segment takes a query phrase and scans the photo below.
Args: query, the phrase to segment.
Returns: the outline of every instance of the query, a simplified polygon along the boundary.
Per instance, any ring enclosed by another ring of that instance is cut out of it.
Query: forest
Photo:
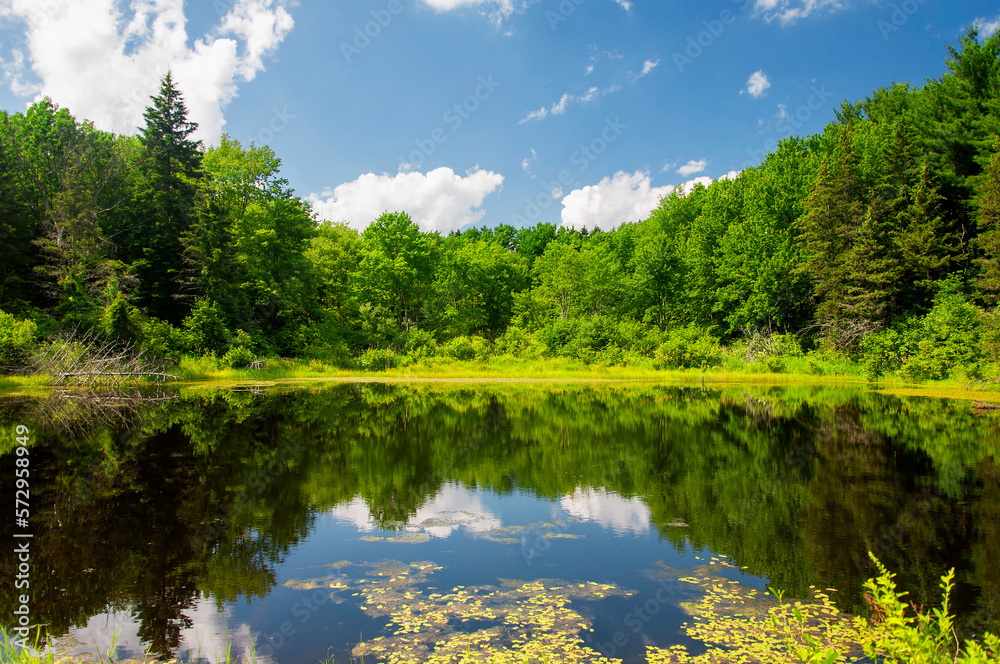
[[[783,371],[786,358],[802,358],[818,371],[838,358],[855,362],[871,378],[989,380],[1000,369],[1000,34],[982,40],[974,26],[945,54],[946,72],[919,85],[893,82],[856,102],[844,101],[821,134],[787,138],[761,163],[732,178],[667,196],[649,217],[607,232],[542,223],[526,229],[504,224],[445,235],[422,232],[405,211],[387,211],[359,234],[347,224],[320,221],[280,174],[281,161],[272,149],[223,135],[216,147],[195,142],[182,93],[167,73],[137,135],[108,134],[45,98],[22,113],[0,113],[0,364],[8,374],[29,370],[38,347],[72,334],[134,345],[161,359],[210,358],[219,367],[243,367],[260,357],[298,358],[363,369],[445,360],[573,358],[588,364],[710,369],[735,354],[770,371]]]

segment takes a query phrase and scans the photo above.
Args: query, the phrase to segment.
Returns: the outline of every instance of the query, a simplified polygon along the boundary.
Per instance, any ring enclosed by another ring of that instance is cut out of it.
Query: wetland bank
[[[940,574],[956,568],[953,605],[963,636],[998,630],[1000,586],[995,553],[1000,545],[999,414],[976,411],[970,401],[882,394],[854,386],[677,386],[642,383],[330,383],[248,388],[162,388],[155,402],[89,404],[52,394],[3,398],[0,426],[33,423],[33,620],[76,653],[106,654],[117,631],[114,656],[214,660],[229,647],[238,658],[255,651],[259,661],[453,661],[466,652],[481,660],[662,662],[703,655],[719,634],[716,622],[764,616],[775,607],[768,585],[803,601],[825,587],[837,611],[866,614],[862,583],[876,574],[869,550],[894,571],[916,605],[937,606]],[[12,615],[14,598],[4,594],[0,614]]]

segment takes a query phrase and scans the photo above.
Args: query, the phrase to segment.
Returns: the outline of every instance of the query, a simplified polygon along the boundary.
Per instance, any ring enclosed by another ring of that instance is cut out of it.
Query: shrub
[[[907,378],[921,380],[946,379],[958,367],[972,368],[983,358],[982,335],[983,327],[979,310],[965,299],[958,278],[952,277],[942,282],[931,311],[921,319],[914,330],[916,351],[903,366],[900,372]]]
[[[864,653],[875,661],[890,663],[903,662],[918,664],[978,664],[996,660],[1000,650],[1000,638],[987,632],[983,636],[983,641],[992,654],[988,654],[979,643],[968,641],[961,647],[954,632],[954,619],[950,612],[950,600],[954,585],[954,568],[941,577],[942,601],[941,609],[907,615],[911,607],[901,599],[908,593],[897,592],[894,577],[874,555],[870,554],[880,573],[879,577],[866,581],[865,587],[870,597],[874,612],[880,624],[869,628]]]
[[[397,357],[391,350],[385,349],[371,349],[364,352],[357,360],[358,365],[361,369],[371,371],[383,371],[397,367]]]
[[[18,320],[10,314],[0,311],[0,369],[16,370],[22,367],[26,362],[31,351],[34,347],[37,327],[33,321],[27,320]]]
[[[496,352],[501,355],[508,355],[531,360],[538,359],[544,356],[546,352],[546,346],[537,336],[517,326],[511,325],[496,342]]]
[[[406,354],[409,359],[418,361],[433,357],[438,351],[437,343],[433,335],[426,330],[412,329],[406,333],[403,347]]]
[[[567,353],[567,347],[573,342],[577,335],[580,325],[579,321],[575,319],[560,319],[554,321],[539,331],[538,336],[541,341],[545,344],[551,354],[556,355],[575,354],[572,349]]]
[[[207,298],[199,298],[191,313],[183,322],[184,335],[191,350],[198,353],[221,352],[228,346],[229,332],[215,303]]]
[[[718,365],[721,361],[722,355],[722,350],[717,339],[706,330],[695,325],[691,325],[685,328],[679,328],[668,331],[665,340],[656,351],[656,368],[698,368],[703,369]]]
[[[481,337],[477,336],[460,336],[453,339],[444,345],[441,350],[443,355],[461,361],[466,361],[475,359],[484,360],[488,358],[490,354],[490,346],[488,341]]]
[[[103,308],[98,325],[99,329],[112,340],[130,341],[142,335],[139,321],[141,316],[138,309],[129,305],[120,292],[116,292],[113,301]]]
[[[239,369],[246,368],[254,361],[255,357],[254,353],[250,349],[243,345],[231,347],[222,357],[219,362],[220,366],[224,368],[235,368]]]
[[[889,373],[899,370],[903,365],[909,352],[905,338],[897,330],[887,329],[868,335],[861,341],[861,360],[869,380],[875,380]]]
[[[140,333],[143,340],[144,350],[155,357],[178,360],[183,353],[188,351],[188,340],[183,330],[179,330],[165,321],[155,318],[150,318],[140,322]]]

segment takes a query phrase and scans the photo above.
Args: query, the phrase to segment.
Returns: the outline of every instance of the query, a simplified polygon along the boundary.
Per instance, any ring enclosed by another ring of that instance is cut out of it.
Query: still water
[[[187,661],[217,661],[226,651],[275,663],[424,660],[452,653],[510,651],[550,654],[551,660],[644,662],[653,649],[681,644],[694,656],[706,648],[684,628],[709,582],[738,582],[739,592],[763,602],[768,585],[805,598],[813,587],[828,588],[842,611],[864,613],[863,581],[875,573],[867,555],[871,550],[887,565],[918,607],[938,604],[938,576],[956,567],[956,604],[965,633],[1000,629],[1000,414],[975,412],[971,402],[896,396],[843,387],[753,387],[693,388],[640,384],[335,384],[319,387],[163,392],[151,400],[53,397],[0,399],[3,494],[11,502],[14,426],[32,428],[32,619],[74,652],[137,658],[145,652]],[[16,608],[10,578],[16,561],[3,547],[0,625]],[[13,523],[5,518],[0,536],[11,542]]]

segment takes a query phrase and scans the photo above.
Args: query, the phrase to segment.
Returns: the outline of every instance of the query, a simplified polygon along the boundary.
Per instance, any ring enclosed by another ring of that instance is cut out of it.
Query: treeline
[[[845,102],[821,134],[786,139],[762,164],[730,179],[667,196],[649,218],[608,232],[567,229],[543,222],[530,229],[505,225],[445,235],[422,232],[404,212],[387,212],[359,234],[344,224],[321,224],[279,175],[280,161],[272,150],[223,136],[218,147],[205,148],[189,139],[195,128],[168,73],[146,113],[146,125],[136,137],[110,135],[43,100],[22,114],[0,116],[0,308],[0,363],[14,365],[37,340],[68,328],[95,329],[111,338],[134,340],[158,355],[213,354],[234,367],[261,355],[304,357],[374,368],[441,355],[467,360],[507,355],[529,358],[563,356],[607,364],[656,361],[661,366],[708,366],[722,362],[733,347],[745,359],[782,367],[780,357],[807,353],[860,360],[872,377],[895,371],[916,379],[983,375],[1000,355],[1000,258],[1000,35],[981,40],[973,27],[947,55],[947,73],[919,87],[897,82],[856,103]]]

